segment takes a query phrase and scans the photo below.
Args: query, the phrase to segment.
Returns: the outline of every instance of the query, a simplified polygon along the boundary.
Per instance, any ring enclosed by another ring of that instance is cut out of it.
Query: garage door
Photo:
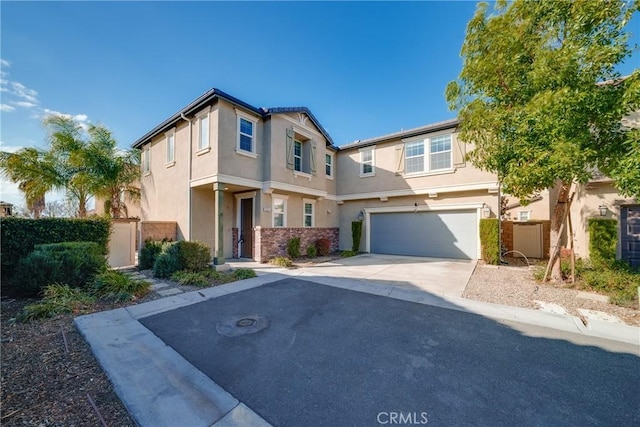
[[[621,253],[622,259],[627,261],[634,267],[640,267],[640,205],[634,206],[623,207],[621,211]]]
[[[376,213],[370,214],[370,250],[373,253],[463,259],[478,259],[477,247],[478,239],[477,210],[464,211],[414,212]]]

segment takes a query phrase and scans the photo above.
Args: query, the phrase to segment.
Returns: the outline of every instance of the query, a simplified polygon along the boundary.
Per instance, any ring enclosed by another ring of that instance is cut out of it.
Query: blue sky
[[[127,147],[151,128],[213,86],[258,107],[308,106],[338,145],[455,117],[444,101],[445,84],[457,77],[461,66],[460,51],[467,23],[475,11],[475,2],[353,2],[349,3],[289,2],[45,2],[3,2],[1,18],[2,101],[0,142],[3,150],[46,144],[41,119],[49,111],[71,114],[81,121],[101,122],[113,131],[121,147]],[[23,205],[22,197],[13,186],[3,182],[1,199]],[[624,74],[638,67],[638,54],[620,68]],[[637,33],[631,42],[640,43]]]

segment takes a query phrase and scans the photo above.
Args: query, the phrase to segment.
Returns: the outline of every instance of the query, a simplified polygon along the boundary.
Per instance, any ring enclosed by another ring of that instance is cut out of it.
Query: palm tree
[[[117,218],[127,214],[122,195],[126,195],[132,200],[139,199],[140,190],[136,187],[140,174],[140,154],[138,150],[119,150],[110,131],[101,125],[91,125],[88,130],[88,140],[81,125],[69,116],[51,115],[43,120],[48,132],[49,149],[25,148],[15,153],[0,152],[0,174],[18,184],[24,194],[28,206],[43,206],[44,196],[50,190],[64,190],[69,200],[78,206],[77,215],[82,218],[87,216],[87,205],[91,197],[98,196],[106,198],[110,215]]]
[[[139,180],[140,176],[140,150],[124,150],[118,149],[112,134],[108,129],[101,125],[91,125],[88,131],[90,138],[88,148],[85,152],[86,157],[85,162],[93,172],[95,179],[93,190],[95,195],[105,200],[105,212],[109,213],[111,217],[116,218],[128,217],[127,207],[125,202],[126,198],[135,202],[140,198]]]

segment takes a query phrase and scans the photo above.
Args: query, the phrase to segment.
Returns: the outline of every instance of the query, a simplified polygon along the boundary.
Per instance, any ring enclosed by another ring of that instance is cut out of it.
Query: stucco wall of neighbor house
[[[207,107],[190,116],[191,123],[192,145],[191,149],[192,157],[192,180],[204,180],[218,173],[219,157],[217,147],[219,143],[218,131],[217,133],[219,117],[218,106],[217,103],[209,107]],[[199,149],[200,131],[199,118],[208,111],[209,120],[209,148]],[[183,153],[188,153],[189,139],[189,129],[188,124],[184,124],[185,130],[180,132],[180,145],[176,144],[176,150],[180,149]]]
[[[263,174],[263,165],[262,158],[265,154],[263,136],[263,122],[261,118],[254,113],[239,108],[221,99],[218,103],[218,166],[220,174],[257,181],[261,181]],[[257,158],[242,154],[236,150],[238,138],[238,115],[243,116],[247,116],[256,121],[254,128],[254,141]]]
[[[589,244],[588,219],[594,217],[601,218],[599,211],[599,206],[604,204],[609,209],[605,218],[612,218],[620,221],[620,212],[621,206],[626,205],[637,204],[638,200],[631,198],[626,198],[618,194],[611,181],[606,182],[596,182],[578,186],[571,208],[571,212],[574,231],[574,244],[576,256],[584,258],[589,258]],[[619,258],[621,254],[620,240],[618,238],[617,255]],[[620,238],[620,226],[618,223],[618,228],[619,232],[618,237]],[[570,246],[567,241],[564,246]]]
[[[404,143],[402,139],[395,139],[387,142],[375,143],[374,156],[375,173],[371,176],[360,176],[360,148],[347,149],[338,153],[338,167],[340,178],[337,183],[337,191],[339,196],[347,196],[356,194],[444,187],[467,184],[488,183],[496,183],[496,175],[483,171],[472,166],[470,162],[463,162],[464,153],[471,148],[466,144],[458,143],[457,133],[452,133],[452,153],[453,169],[444,171],[438,171],[422,174],[406,174],[398,170],[404,170],[404,161],[400,162],[400,157]],[[407,140],[410,141],[451,134],[451,129],[427,134]]]
[[[487,190],[481,191],[471,191],[443,194],[434,199],[419,195],[389,198],[387,202],[383,202],[378,198],[374,198],[363,200],[349,201],[345,201],[344,204],[338,206],[339,210],[339,235],[340,241],[339,246],[341,250],[352,250],[352,242],[351,223],[358,219],[358,214],[363,210],[370,208],[401,207],[415,207],[415,204],[422,208],[425,206],[432,207],[450,207],[454,210],[468,204],[485,204],[489,206],[491,211],[490,217],[496,217],[498,210],[498,198],[497,194],[489,194]],[[359,250],[364,251],[366,246],[366,224],[365,222]]]
[[[141,213],[140,200],[132,200],[130,196],[125,195],[125,206],[126,204],[128,218],[140,218]],[[104,204],[106,199],[99,197],[95,197],[95,208],[94,210],[95,214],[101,216],[105,214]]]
[[[142,191],[140,205],[141,213],[141,219],[145,221],[162,221],[171,220],[178,223],[177,239],[185,239],[188,234],[188,190],[189,186],[188,167],[188,150],[183,148],[188,145],[188,138],[185,125],[176,130],[175,151],[175,164],[166,164],[166,139],[164,134],[153,139],[151,143],[144,147],[150,146],[150,172],[142,174],[141,181]]]
[[[325,176],[325,168],[326,140],[309,119],[302,123],[298,120],[298,116],[294,114],[273,114],[270,120],[270,170],[265,181],[272,181],[277,189],[277,183],[321,191],[327,191],[334,184]],[[316,175],[310,174],[303,175],[295,173],[292,169],[287,169],[286,156],[286,140],[288,128],[293,128],[296,133],[316,142]]]
[[[530,220],[549,220],[553,207],[555,204],[555,198],[557,195],[557,191],[553,190],[547,190],[540,192],[539,196],[542,197],[541,199],[530,203],[525,206],[523,205],[517,206],[507,210],[506,214],[504,219],[515,221],[519,221],[519,212],[526,211],[530,212]],[[508,200],[507,206],[519,203],[519,199],[506,194],[504,195]]]

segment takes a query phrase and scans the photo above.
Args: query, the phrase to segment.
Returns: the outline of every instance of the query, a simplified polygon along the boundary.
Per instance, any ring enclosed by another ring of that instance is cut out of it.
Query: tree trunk
[[[551,277],[553,281],[563,281],[560,265],[560,252],[559,248],[561,235],[561,228],[566,216],[567,212],[569,198],[569,194],[571,187],[571,182],[562,181],[561,185],[551,219],[550,230],[551,253],[548,255],[553,258],[549,260],[552,264]]]

